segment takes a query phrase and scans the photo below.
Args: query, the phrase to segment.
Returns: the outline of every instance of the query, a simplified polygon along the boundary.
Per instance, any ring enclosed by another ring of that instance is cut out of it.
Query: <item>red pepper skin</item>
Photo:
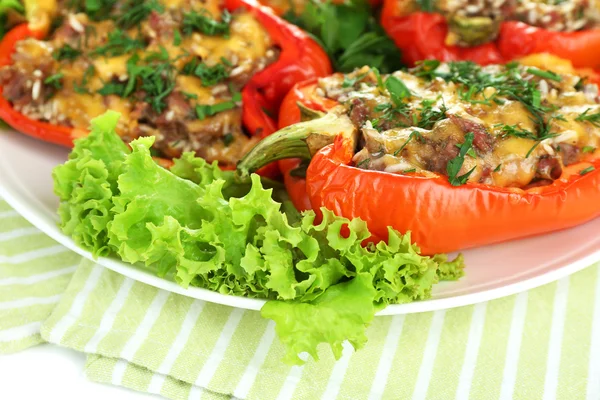
[[[324,147],[313,158],[308,167],[305,180],[292,177],[288,174],[296,164],[289,160],[280,163],[286,185],[295,205],[304,209],[325,207],[346,218],[359,217],[366,221],[375,239],[387,239],[389,225],[402,232],[411,231],[413,241],[420,246],[424,254],[434,254],[448,252],[540,234],[572,227],[600,216],[600,149],[580,162],[564,168],[562,176],[551,185],[525,190],[513,188],[500,188],[471,182],[458,187],[451,186],[445,176],[433,174],[426,177],[418,174],[403,175],[358,169],[352,165],[353,150],[339,138],[334,144]],[[280,125],[298,122],[299,114],[294,108],[297,100],[322,110],[331,107],[335,102],[321,98],[314,93],[315,82],[301,84],[291,91],[282,106]],[[591,166],[596,169],[582,176],[579,172]],[[282,118],[287,113],[290,117]]]
[[[504,59],[494,43],[490,43],[469,48],[445,45],[445,41],[448,30],[448,26],[443,15],[418,12],[396,17],[395,10],[398,0],[385,0],[383,9],[381,23],[388,34],[402,51],[403,61],[407,64],[413,66],[417,61],[429,59],[437,59],[441,61],[451,61],[470,60],[482,65],[503,63]]]
[[[249,134],[265,136],[276,131],[276,121],[266,113],[276,113],[285,94],[298,82],[317,76],[325,76],[333,72],[328,56],[306,33],[276,16],[268,7],[262,6],[255,0],[225,0],[225,8],[231,11],[244,7],[255,16],[267,31],[273,41],[281,50],[279,59],[260,72],[253,76],[242,90],[243,110],[243,123]],[[17,111],[11,105],[0,93],[0,117],[15,129],[36,138],[68,147],[72,146],[73,139],[86,134],[80,130],[46,123],[31,119]],[[45,33],[31,31],[25,23],[11,30],[0,43],[0,66],[9,65],[12,61],[11,56],[18,41],[31,37],[42,39]]]
[[[14,128],[33,137],[65,146],[71,146],[73,129],[68,127],[59,126],[31,119],[22,114],[14,109],[10,103],[1,95],[4,88],[0,87],[0,118]],[[40,39],[44,37],[44,33],[37,31],[31,31],[27,24],[22,24],[9,31],[0,43],[0,66],[9,65],[12,61],[11,56],[15,48],[16,43],[21,40],[30,37]]]
[[[470,60],[482,65],[508,62],[531,54],[550,53],[572,61],[576,68],[600,68],[600,54],[597,50],[600,46],[600,29],[592,29],[575,32],[557,32],[533,27],[522,22],[508,21],[502,23],[499,35],[496,41],[482,45],[467,48],[446,45],[445,40],[449,29],[445,17],[437,13],[414,12],[409,0],[385,0],[381,17],[382,26],[402,51],[404,62],[412,66],[418,61],[426,59],[437,59],[441,61],[449,61]]]
[[[505,59],[516,59],[531,54],[545,52],[550,53],[571,61],[576,68],[591,68],[596,69],[600,68],[600,29],[594,29],[572,32],[556,32],[538,28],[520,22],[508,21],[503,23],[497,43],[500,51]]]

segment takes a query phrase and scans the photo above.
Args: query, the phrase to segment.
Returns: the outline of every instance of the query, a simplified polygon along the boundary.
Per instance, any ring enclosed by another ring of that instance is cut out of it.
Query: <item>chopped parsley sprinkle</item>
[[[194,32],[199,32],[211,36],[222,35],[228,38],[231,19],[231,14],[226,10],[224,10],[221,17],[221,21],[214,19],[207,10],[203,9],[200,13],[194,10],[183,14],[182,31],[183,35],[190,35]]]
[[[590,166],[580,171],[579,174],[582,176],[587,174],[595,170],[595,168],[594,166]]]
[[[501,170],[502,164],[498,164],[497,167],[492,171],[495,172],[499,172]]]
[[[454,158],[448,162],[447,167],[447,172],[449,179],[450,184],[453,186],[460,186],[466,183],[468,179],[472,173],[475,169],[475,166],[469,171],[462,175],[458,175],[464,163],[464,159],[468,152],[472,147],[474,136],[473,132],[468,132],[465,136],[465,142],[461,145],[459,155]]]
[[[412,173],[416,172],[416,169],[414,168],[410,169],[408,169],[401,172],[403,173]]]
[[[585,153],[594,153],[596,149],[595,147],[591,146],[585,146],[582,148],[582,152]]]
[[[82,54],[82,51],[73,47],[68,44],[66,44],[60,48],[55,50],[52,54],[53,58],[58,61],[70,60],[74,60]]]

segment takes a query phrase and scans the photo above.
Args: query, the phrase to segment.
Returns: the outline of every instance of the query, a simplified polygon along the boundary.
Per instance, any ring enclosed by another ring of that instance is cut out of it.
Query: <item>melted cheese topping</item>
[[[162,12],[149,12],[139,25],[119,32],[118,16],[125,11],[126,0],[119,0],[106,20],[98,21],[76,9],[67,8],[68,1],[58,3],[53,1],[31,3],[29,10],[45,21],[61,13],[64,22],[44,41],[26,39],[18,43],[13,65],[3,70],[2,74],[8,85],[5,95],[17,109],[32,118],[86,130],[90,120],[111,108],[123,114],[117,130],[126,140],[149,134],[157,136],[156,146],[167,156],[178,156],[183,151],[195,151],[199,156],[229,164],[235,163],[254,142],[243,133],[239,102],[233,100],[252,75],[275,60],[276,53],[268,33],[249,12],[234,12],[225,33],[205,34],[195,25],[192,32],[184,31],[185,17],[193,14],[220,22],[224,19],[220,0],[161,0]],[[137,56],[136,65],[166,66],[161,78],[166,86],[173,85],[163,98],[153,100],[145,89],[139,77],[130,82],[130,63]],[[190,62],[202,64],[203,71],[221,67],[225,72],[215,84],[203,82],[193,67],[184,75],[183,71]],[[105,45],[123,42],[109,40],[111,34],[119,33],[138,44],[118,54],[111,54],[101,50]],[[195,111],[196,107],[212,106],[221,103],[226,104],[222,112],[205,111],[201,122]],[[134,84],[127,96],[109,90],[112,86],[121,86],[121,92],[129,82]],[[62,58],[56,55],[68,48],[77,50],[75,55]],[[155,60],[146,61],[150,54]]]
[[[467,174],[469,181],[504,187],[526,187],[532,184],[545,184],[558,177],[563,167],[578,161],[600,148],[600,101],[596,85],[581,85],[579,76],[562,74],[554,80],[544,79],[529,73],[525,67],[515,70],[524,80],[539,88],[541,105],[546,111],[544,118],[548,131],[542,140],[535,138],[540,136],[540,125],[523,102],[505,95],[493,97],[497,90],[491,85],[468,100],[466,86],[438,78],[429,80],[418,77],[409,72],[397,72],[392,74],[412,93],[395,106],[390,91],[379,86],[376,77],[368,68],[364,68],[346,76],[338,75],[320,80],[318,90],[345,105],[350,117],[362,130],[364,147],[356,153],[354,160],[358,167],[397,173],[425,173],[429,171],[448,175],[448,163],[458,156],[460,147],[465,143],[467,133],[473,133],[475,138],[471,150],[465,157],[457,176]],[[496,74],[504,71],[503,67],[491,66],[482,69],[482,73]],[[449,69],[443,63],[437,70],[442,76]],[[580,117],[585,115],[597,114],[596,122]]]

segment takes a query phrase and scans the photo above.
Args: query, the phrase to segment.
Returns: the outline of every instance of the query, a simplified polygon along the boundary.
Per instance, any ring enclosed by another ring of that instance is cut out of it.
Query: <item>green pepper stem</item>
[[[321,148],[333,142],[336,136],[340,134],[346,136],[351,135],[357,130],[346,115],[338,115],[334,113],[329,113],[319,118],[294,124],[284,128],[263,139],[251,150],[245,156],[237,165],[237,176],[243,178],[274,161],[291,158],[309,159]]]

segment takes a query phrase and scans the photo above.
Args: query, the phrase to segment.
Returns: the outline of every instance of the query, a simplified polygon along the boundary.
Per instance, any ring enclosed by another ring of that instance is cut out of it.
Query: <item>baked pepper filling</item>
[[[442,63],[430,59],[411,69],[382,77],[376,69],[365,67],[346,75],[336,74],[301,89],[311,105],[329,110],[324,114],[299,104],[303,121],[289,126],[264,139],[242,159],[238,166],[238,173],[243,176],[274,160],[288,158],[311,159],[314,154],[341,135],[353,153],[351,164],[361,169],[422,176],[446,176],[453,187],[473,182],[498,187],[525,189],[549,185],[562,176],[564,167],[595,157],[600,147],[600,100],[597,86],[576,75],[558,73],[516,63],[483,67],[471,62]],[[590,165],[577,172],[584,176],[595,168]],[[302,166],[291,175],[302,176]]]
[[[367,66],[346,76],[336,75],[319,80],[318,94],[338,101],[349,118],[361,133],[353,161],[358,168],[369,169],[401,174],[433,172],[447,176],[453,185],[475,182],[501,187],[526,188],[550,184],[561,176],[563,167],[577,162],[600,147],[600,101],[597,87],[574,75],[561,74],[513,63],[502,66],[481,67],[471,62],[440,63],[436,61],[427,61],[412,70],[381,77]]]
[[[468,47],[482,44],[492,41],[497,37],[501,22],[506,21],[521,21],[533,26],[555,31],[569,32],[598,27],[600,22],[600,3],[595,0],[443,0],[435,1],[415,0],[409,7],[414,10],[420,10],[428,12],[438,12],[445,16],[449,25],[448,44]]]
[[[0,80],[5,98],[11,102],[16,110],[32,119],[80,129],[85,132],[91,119],[111,109],[122,113],[117,132],[128,142],[140,136],[155,136],[158,156],[175,157],[186,151],[194,151],[200,157],[225,164],[234,164],[259,140],[246,135],[242,125],[241,90],[254,74],[276,60],[278,53],[267,32],[251,14],[241,11],[229,12],[222,9],[219,0],[104,0],[95,2],[66,0],[56,3],[54,23],[46,40],[26,39],[17,43],[12,65],[0,69]]]

